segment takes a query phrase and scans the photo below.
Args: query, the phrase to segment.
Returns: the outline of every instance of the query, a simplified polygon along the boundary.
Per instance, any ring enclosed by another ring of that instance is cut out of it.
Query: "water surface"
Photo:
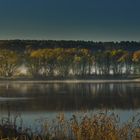
[[[11,116],[15,116],[17,113],[21,114],[23,121],[25,125],[32,125],[36,124],[38,119],[42,118],[48,118],[49,121],[56,117],[59,112],[64,112],[67,118],[71,117],[73,113],[80,115],[85,114],[91,115],[98,112],[103,111],[114,112],[120,116],[122,121],[126,121],[129,117],[139,112],[140,112],[140,83],[97,83],[99,84],[93,83],[11,83],[13,82],[7,83],[0,83],[0,109],[1,117],[5,116],[10,113]]]

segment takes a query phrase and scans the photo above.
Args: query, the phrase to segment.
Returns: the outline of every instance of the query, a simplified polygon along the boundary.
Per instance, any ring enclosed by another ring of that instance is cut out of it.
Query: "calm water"
[[[91,115],[98,112],[108,110],[109,113],[114,112],[120,116],[122,122],[127,120],[131,116],[139,112],[140,112],[140,83],[112,84],[108,84],[110,83],[105,84],[99,83],[101,84],[85,83],[46,83],[48,84],[38,83],[0,83],[0,117],[7,116],[9,110],[12,117],[17,114],[21,114],[24,124],[28,126],[33,125],[38,125],[38,121],[35,120],[47,118],[51,120],[56,117],[57,113],[64,112],[67,118],[71,117],[72,114],[85,114]]]

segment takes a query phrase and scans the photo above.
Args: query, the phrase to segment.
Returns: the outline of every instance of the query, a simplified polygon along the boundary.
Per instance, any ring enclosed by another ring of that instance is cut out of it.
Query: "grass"
[[[52,120],[51,122],[47,121],[44,120],[40,125],[40,129],[37,131],[32,131],[31,129],[22,127],[22,123],[21,124],[20,126],[17,126],[17,118],[19,117],[15,117],[13,120],[8,117],[1,120],[0,129],[0,139],[7,140],[5,139],[20,140],[140,140],[140,118],[139,114],[131,118],[126,122],[125,123],[120,125],[120,120],[119,116],[114,114],[100,113],[89,117],[85,115],[86,116],[81,116],[79,117],[75,115],[72,116],[71,119],[66,119],[64,113],[57,115],[56,119]],[[21,121],[22,122],[22,118]]]

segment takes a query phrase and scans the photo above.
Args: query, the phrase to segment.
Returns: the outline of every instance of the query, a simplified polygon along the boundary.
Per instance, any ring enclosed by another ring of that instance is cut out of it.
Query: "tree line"
[[[19,68],[24,65],[27,71],[26,75],[33,77],[47,77],[56,77],[54,76],[64,77],[79,76],[79,77],[96,75],[99,76],[105,75],[109,76],[114,75],[112,76],[121,75],[129,75],[140,74],[140,50],[132,51],[130,51],[122,49],[117,49],[111,48],[113,49],[100,50],[100,49],[95,51],[91,49],[87,48],[65,48],[60,47],[50,48],[43,48],[35,49],[28,47],[23,53],[19,53],[18,51],[10,49],[1,48],[0,51],[0,76],[5,77],[10,77],[16,75],[20,72]]]
[[[77,40],[79,41],[67,40],[59,40],[61,41],[53,40],[0,40],[0,48],[8,49],[13,50],[20,52],[22,52],[28,49],[29,48],[35,49],[50,48],[84,48],[89,49],[93,51],[112,49],[121,49],[129,51],[135,51],[140,49],[140,42],[133,41],[129,41],[111,42],[101,42],[87,41]]]

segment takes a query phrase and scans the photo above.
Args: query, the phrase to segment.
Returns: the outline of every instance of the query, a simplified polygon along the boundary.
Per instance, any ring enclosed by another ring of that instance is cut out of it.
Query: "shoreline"
[[[72,80],[74,79],[66,80],[27,80],[23,79],[25,80],[17,79],[9,79],[11,80],[5,79],[6,80],[2,79],[4,80],[0,80],[0,83],[20,83],[22,84],[27,83],[31,84],[29,83],[40,83],[38,84],[45,83],[43,84],[47,83],[51,83],[49,84],[54,83],[96,83],[94,84],[99,83],[140,83],[140,79],[110,79],[112,80],[108,79],[101,79],[103,80],[99,79],[95,80],[96,79],[91,80],[87,79],[83,80]]]

